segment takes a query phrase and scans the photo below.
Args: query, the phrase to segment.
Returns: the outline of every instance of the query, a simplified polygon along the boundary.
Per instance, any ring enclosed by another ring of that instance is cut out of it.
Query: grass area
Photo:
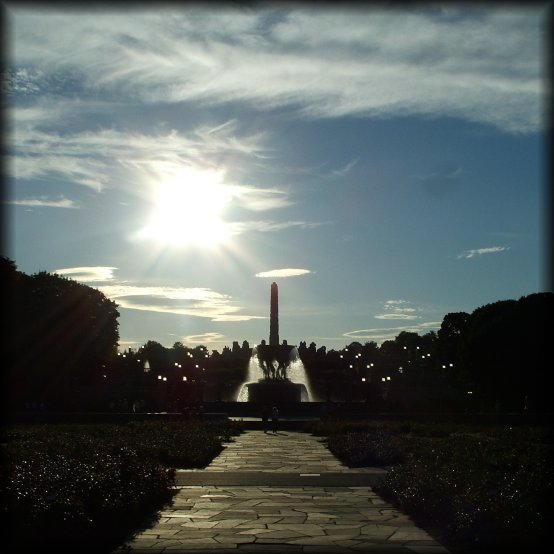
[[[2,432],[0,469],[2,478],[0,487],[2,516],[12,552],[32,552],[51,545],[58,551],[74,550],[99,553],[110,552],[148,518],[154,518],[157,511],[173,499],[176,468],[203,468],[222,451],[223,443],[243,431],[239,423],[228,421],[206,422],[191,420],[184,422],[135,422],[124,424],[55,424],[11,425]]]
[[[402,422],[346,421],[314,422],[308,428],[312,433],[327,437],[328,447],[338,458],[351,467],[376,466],[388,467],[389,471],[378,491],[386,499],[411,516],[421,526],[439,530],[447,547],[454,552],[531,551],[538,552],[544,550],[552,517],[551,499],[554,474],[552,428],[526,425],[515,427],[485,426]]]

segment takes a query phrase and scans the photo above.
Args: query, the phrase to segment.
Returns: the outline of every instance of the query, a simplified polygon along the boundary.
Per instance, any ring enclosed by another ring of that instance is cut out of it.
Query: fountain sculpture
[[[310,401],[310,396],[306,373],[295,346],[288,345],[287,341],[279,342],[278,302],[278,285],[272,282],[271,287],[270,314],[270,328],[269,345],[264,340],[254,348],[249,367],[248,381],[242,385],[236,400],[269,404],[291,402]]]

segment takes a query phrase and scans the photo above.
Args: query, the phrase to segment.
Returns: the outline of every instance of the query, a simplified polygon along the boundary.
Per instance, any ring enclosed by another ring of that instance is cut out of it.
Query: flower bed
[[[174,493],[175,467],[185,468],[204,467],[222,450],[222,443],[240,432],[240,427],[232,422],[146,422],[123,424],[80,425],[76,424],[13,426],[4,431],[1,454],[2,482],[1,486],[3,520],[11,534],[13,551],[30,551],[54,544],[57,551],[75,549],[79,551],[108,552],[118,544],[142,522],[171,500]]]

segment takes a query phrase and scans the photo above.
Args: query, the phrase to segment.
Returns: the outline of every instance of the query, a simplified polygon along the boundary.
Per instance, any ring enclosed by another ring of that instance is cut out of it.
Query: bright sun
[[[208,246],[223,243],[230,237],[229,227],[222,218],[224,209],[230,200],[229,188],[222,184],[222,173],[213,171],[201,171],[185,170],[180,173],[178,177],[160,184],[156,190],[155,199],[155,211],[150,221],[143,230],[144,235],[164,243],[182,245],[186,244]]]

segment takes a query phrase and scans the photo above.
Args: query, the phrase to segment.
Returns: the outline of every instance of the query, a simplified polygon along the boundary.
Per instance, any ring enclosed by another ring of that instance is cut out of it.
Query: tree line
[[[95,289],[64,277],[42,271],[33,275],[21,273],[11,259],[2,256],[0,264],[5,293],[4,314],[8,330],[4,370],[6,405],[13,410],[36,408],[71,410],[92,409],[180,409],[189,404],[209,400],[232,400],[246,377],[254,346],[236,341],[219,352],[202,346],[188,347],[177,341],[170,349],[154,341],[149,341],[136,350],[118,351],[119,336],[117,304]],[[552,334],[548,320],[554,309],[554,293],[543,292],[528,295],[515,300],[503,300],[479,307],[471,313],[459,312],[446,314],[438,331],[424,334],[403,331],[395,338],[382,343],[354,341],[340,351],[300,341],[298,354],[305,367],[315,400],[346,402],[363,401],[374,410],[493,411],[548,411],[550,403]]]

